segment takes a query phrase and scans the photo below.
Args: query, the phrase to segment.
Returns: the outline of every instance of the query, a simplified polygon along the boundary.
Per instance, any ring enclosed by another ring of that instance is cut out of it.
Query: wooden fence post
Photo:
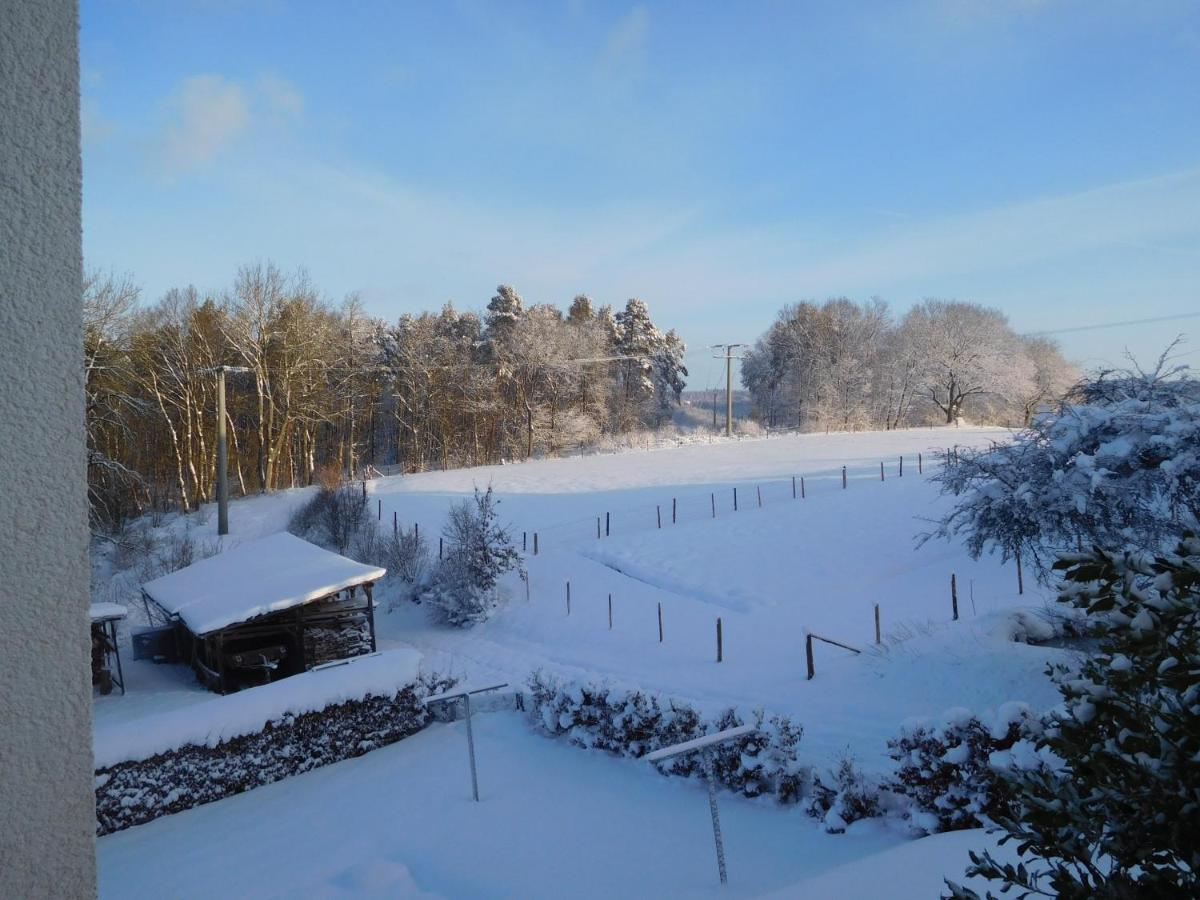
[[[923,464],[922,455],[919,451],[918,456],[918,474],[923,474]]]
[[[677,499],[673,497],[672,504],[672,524],[676,524],[677,518]]]
[[[952,616],[953,620],[958,620],[959,616],[956,579],[956,575],[952,572],[951,579],[952,611]]]
[[[804,478],[802,475],[800,481],[801,495],[800,493],[801,499],[805,499],[805,483]]]
[[[846,466],[842,466],[842,484],[844,490],[847,486],[847,471]]]
[[[419,543],[419,523],[414,523],[414,534],[415,538]]]
[[[443,560],[443,551],[444,553],[443,546],[444,538],[441,536],[439,536],[439,560]]]
[[[733,509],[735,512],[738,511],[738,502],[737,489],[735,486],[733,489]]]
[[[812,635],[810,632],[806,637],[807,678],[809,681],[813,678],[815,674],[814,658],[813,651]]]
[[[570,583],[569,579],[566,583],[566,613],[568,617],[570,615],[571,607],[571,590]]]
[[[661,602],[658,602],[657,607],[659,642],[663,643],[663,619]]]
[[[796,499],[797,494],[796,493],[796,476],[791,477],[793,499]]]
[[[757,486],[757,497],[758,507],[761,509],[762,505],[761,486]]]
[[[393,517],[393,531],[394,537],[398,535],[398,512],[394,510]]]
[[[878,646],[881,642],[880,611],[880,607],[877,602],[874,606],[875,641]]]
[[[613,621],[612,598],[611,592],[608,595],[608,626],[610,631],[612,629]]]
[[[1018,591],[1019,595],[1023,595],[1023,575],[1021,557],[1019,550],[1018,550],[1015,555],[1018,585]]]
[[[362,484],[362,494],[364,501],[367,499],[367,484],[366,479],[363,479]]]
[[[600,539],[602,537],[601,526],[601,518],[597,515],[596,522],[596,529],[597,539]]]
[[[605,537],[610,536],[611,516],[610,512],[605,512]]]
[[[716,518],[715,503],[715,492],[710,493],[710,498],[712,506],[712,518]]]
[[[382,503],[381,499],[377,499],[377,520],[380,521],[382,520]]]
[[[662,525],[661,506],[656,504],[656,510],[657,528],[661,529]]]
[[[522,533],[522,552],[527,552],[528,548],[528,544],[527,539],[528,533],[524,531]]]
[[[722,618],[718,616],[716,624],[717,648],[717,662],[720,663],[723,661],[723,646],[722,623]]]
[[[904,458],[902,454],[899,458],[899,474],[898,472],[899,477],[903,477]]]
[[[533,554],[536,556],[539,552],[539,545],[538,532],[535,531],[533,535]]]

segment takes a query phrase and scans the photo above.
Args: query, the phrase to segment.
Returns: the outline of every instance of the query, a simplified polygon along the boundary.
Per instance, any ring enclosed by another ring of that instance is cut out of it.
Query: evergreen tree
[[[568,321],[574,324],[581,324],[592,321],[594,314],[591,298],[585,294],[580,294],[574,298],[569,308],[568,317]]]
[[[489,335],[493,340],[502,340],[510,334],[512,329],[523,314],[524,308],[523,300],[514,287],[503,284],[497,287],[497,294],[488,302],[486,324]]]
[[[686,346],[672,328],[665,336],[654,358],[654,369],[653,373],[658,409],[658,419],[663,422],[670,417],[671,406],[678,406],[688,372],[683,363]]]
[[[497,502],[490,487],[483,494],[476,489],[474,497],[452,506],[443,535],[447,545],[446,552],[435,572],[429,590],[422,596],[445,622],[462,627],[478,624],[489,619],[500,604],[499,579],[505,573],[514,569],[525,574],[508,530],[497,522]]]
[[[973,854],[967,873],[1003,882],[1002,894],[1016,886],[1016,896],[1038,895],[1073,898],[1179,897],[1200,895],[1200,673],[1200,540],[1192,533],[1181,540],[1175,553],[1161,556],[1099,550],[1065,556],[1054,566],[1066,574],[1060,601],[1086,613],[1100,647],[1075,673],[1062,666],[1050,670],[1064,701],[1049,717],[1040,744],[1057,762],[1025,771],[1001,771],[1016,796],[1013,815],[997,818],[1006,842],[1017,842],[1021,864],[1001,864],[989,853]],[[979,898],[975,892],[948,881],[954,898]]]

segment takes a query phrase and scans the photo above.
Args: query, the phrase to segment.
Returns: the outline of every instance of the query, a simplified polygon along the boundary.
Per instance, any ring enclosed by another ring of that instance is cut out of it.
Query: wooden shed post
[[[377,652],[376,632],[374,615],[373,590],[373,583],[368,581],[363,583],[363,587],[367,602],[368,620],[370,633],[371,653]]]

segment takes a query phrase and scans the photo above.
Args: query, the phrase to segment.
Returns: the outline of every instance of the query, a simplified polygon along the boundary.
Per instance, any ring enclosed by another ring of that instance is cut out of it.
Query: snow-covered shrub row
[[[889,754],[897,764],[896,777],[885,786],[890,792],[908,800],[904,812],[914,827],[925,833],[974,828],[1010,811],[1013,795],[999,774],[1014,767],[1027,768],[1042,765],[1034,745],[1042,725],[1025,704],[1013,702],[1003,705],[989,724],[962,707],[949,710],[938,719],[918,719],[905,722],[898,737],[889,741]]]
[[[564,736],[576,746],[605,750],[622,756],[639,758],[652,751],[747,723],[733,708],[713,720],[705,720],[692,706],[673,700],[662,700],[639,690],[628,690],[601,683],[580,684],[566,681],[538,670],[528,679],[529,714],[534,724],[551,736]],[[751,718],[760,730],[748,736],[713,747],[714,773],[720,784],[749,798],[771,793],[784,803],[796,802],[806,793],[811,771],[796,760],[803,728],[782,715],[766,718],[761,711],[754,711]],[[701,759],[697,753],[670,758],[656,765],[665,774],[688,776],[700,773]]]
[[[143,759],[129,760],[95,770],[97,835],[104,835],[346,759],[353,758],[406,737],[422,729],[431,719],[420,698],[448,689],[455,680],[434,676],[422,676],[393,694],[371,694],[307,712],[286,714],[265,723],[261,730],[229,738],[214,745],[192,743]]]

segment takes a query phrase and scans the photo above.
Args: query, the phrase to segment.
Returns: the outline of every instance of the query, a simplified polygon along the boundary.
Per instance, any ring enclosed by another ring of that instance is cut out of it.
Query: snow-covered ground
[[[494,620],[469,631],[432,625],[424,608],[405,603],[377,617],[382,646],[418,648],[427,669],[519,685],[537,667],[578,679],[606,679],[687,700],[714,713],[727,705],[789,715],[805,728],[800,750],[807,761],[827,764],[848,750],[868,772],[887,769],[886,743],[903,719],[961,706],[983,713],[1013,699],[1041,709],[1056,697],[1042,671],[1062,650],[1012,642],[1015,611],[1047,600],[1027,572],[1025,596],[1018,597],[1015,568],[991,558],[972,562],[959,546],[934,541],[918,548],[913,539],[948,503],[927,480],[935,449],[1005,440],[1003,429],[951,428],[856,434],[792,435],[394,477],[369,482],[371,504],[385,525],[418,523],[435,550],[449,504],[491,484],[519,544],[527,538],[530,593],[513,577],[510,601]],[[698,785],[665,781],[630,762],[607,759],[527,733],[515,715],[485,716],[485,804],[463,803],[464,750],[446,736],[458,726],[443,726],[365,757],[101,839],[102,881],[108,896],[136,896],[176,863],[218,852],[305,860],[299,869],[246,866],[246,893],[283,894],[305,874],[317,896],[421,889],[450,896],[556,896],[563,877],[609,897],[704,893],[715,880],[706,818]],[[790,891],[800,881],[898,843],[885,832],[826,837],[800,811],[729,798],[731,865],[739,892]],[[184,668],[126,662],[129,695],[96,699],[96,730],[136,728],[140,717],[208,699]],[[231,508],[231,543],[279,531],[308,490],[238,500]],[[806,681],[804,636],[808,630],[863,649],[859,655],[818,643],[815,680]],[[173,518],[162,530],[191,528],[198,541],[215,540],[215,515]],[[950,573],[957,574],[960,621],[951,622]],[[716,663],[716,618],[723,620],[724,661]],[[874,604],[880,606],[884,642],[874,647]],[[803,477],[804,498],[793,498],[792,476]],[[662,604],[665,640],[658,640],[657,605]],[[942,841],[961,857],[965,844]]]
[[[727,889],[718,884],[706,795],[700,783],[662,777],[646,765],[577,749],[533,733],[511,714],[491,712],[474,718],[482,802],[471,802],[463,722],[439,725],[381,750],[102,838],[99,842],[100,895],[107,898],[196,897],[503,897],[524,898],[799,897],[926,898],[937,895],[943,873],[960,879],[970,849],[988,842],[980,833],[933,837],[931,852],[925,852],[926,841],[909,842],[875,822],[864,822],[842,835],[827,835],[797,810],[722,794],[719,804],[729,872]],[[860,877],[853,862],[878,854],[881,861]]]

